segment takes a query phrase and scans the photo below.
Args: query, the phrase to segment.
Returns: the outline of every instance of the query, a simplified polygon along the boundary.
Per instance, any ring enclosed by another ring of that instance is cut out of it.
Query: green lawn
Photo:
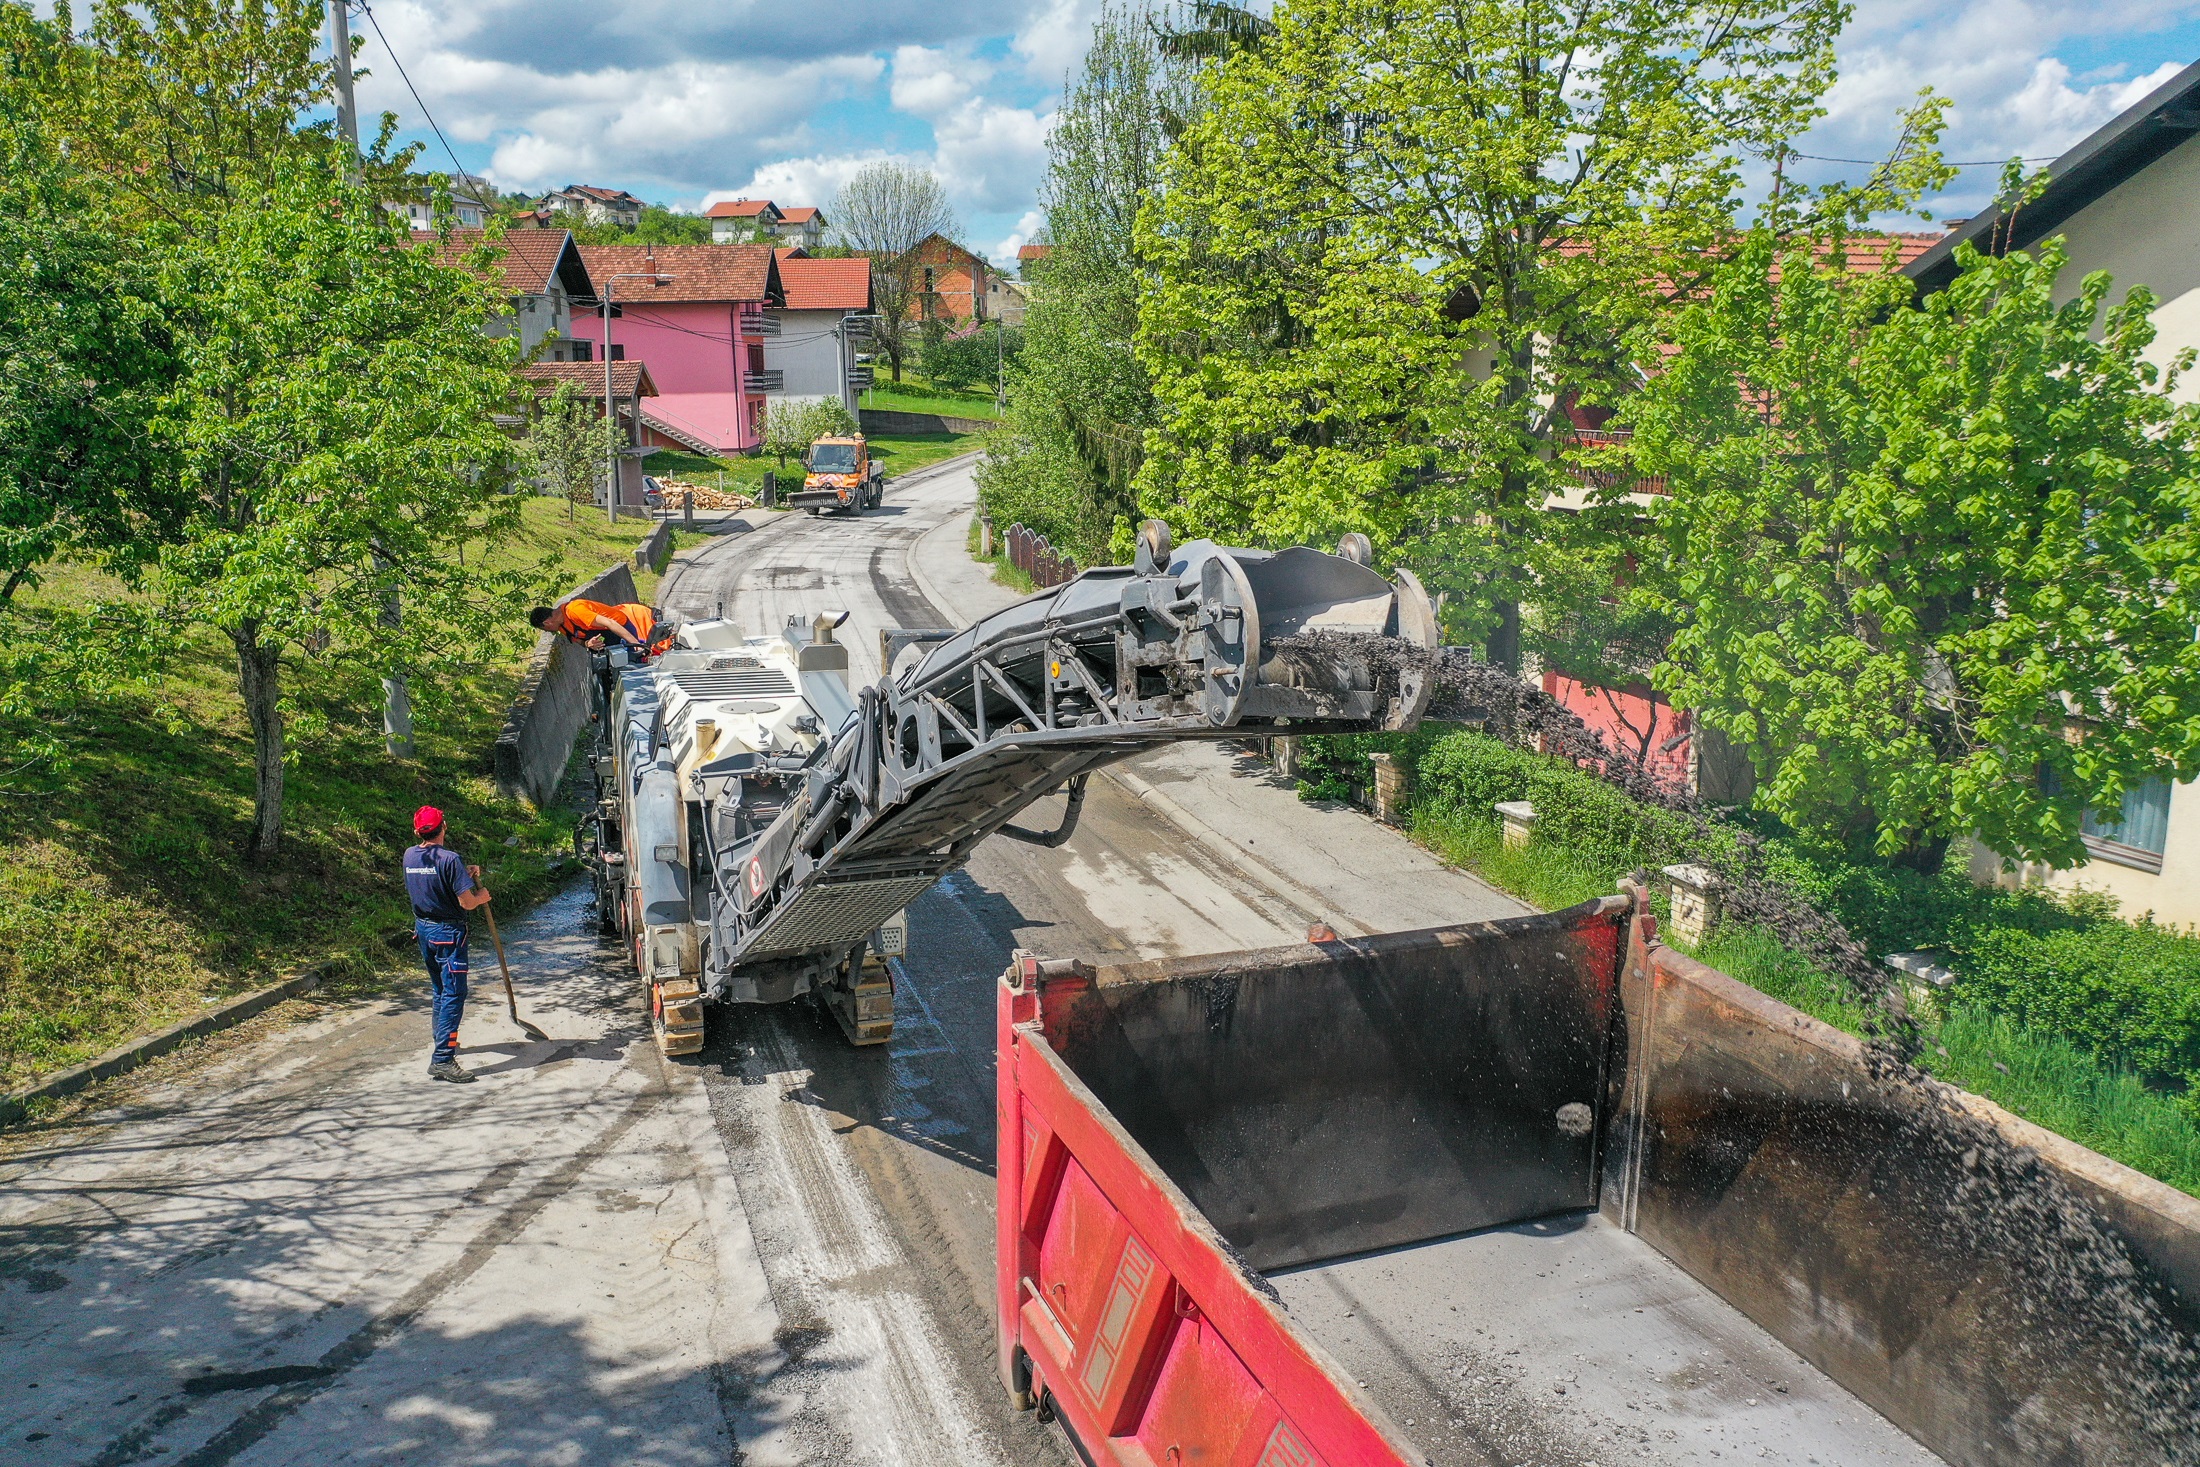
[[[756,496],[766,471],[786,477],[801,474],[800,462],[791,459],[783,466],[773,458],[739,456],[713,457],[659,450],[645,461],[648,473],[660,479],[678,479]],[[972,434],[933,433],[900,435],[866,435],[872,452],[883,465],[890,479],[957,455],[978,450],[983,440]]]
[[[936,386],[913,374],[905,372],[903,382],[894,384],[881,366],[874,386],[862,395],[860,406],[871,409],[988,419],[998,419],[996,399],[990,385],[980,389],[954,389]]]
[[[400,763],[384,757],[379,740],[379,686],[316,677],[303,657],[285,666],[291,710],[284,853],[271,867],[254,868],[240,859],[251,808],[251,741],[236,691],[232,654],[221,641],[194,636],[154,691],[54,709],[67,767],[16,769],[0,782],[0,1089],[10,1090],[187,1015],[215,998],[260,986],[309,964],[327,964],[344,983],[406,982],[418,960],[403,937],[411,922],[394,869],[414,806],[431,802],[449,811],[454,844],[482,865],[507,911],[545,895],[557,881],[552,865],[571,850],[569,814],[535,815],[495,793],[489,754],[520,673],[519,655],[437,668],[414,679],[417,757]],[[567,590],[622,557],[653,527],[643,520],[607,526],[600,512],[538,497],[525,504],[522,532],[500,544],[468,546],[468,563],[537,568]],[[11,632],[35,645],[57,606],[124,597],[123,587],[94,571],[63,567],[19,600]],[[646,599],[656,577],[637,577]]]

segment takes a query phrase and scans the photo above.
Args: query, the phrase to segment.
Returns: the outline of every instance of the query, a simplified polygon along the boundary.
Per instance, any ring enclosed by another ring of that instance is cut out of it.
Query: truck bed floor
[[[1269,1275],[1294,1319],[1341,1362],[1439,1467],[1619,1467],[1623,1464],[1775,1463],[1825,1467],[1934,1467],[1940,1460],[1648,1246],[1595,1214],[1569,1214]]]

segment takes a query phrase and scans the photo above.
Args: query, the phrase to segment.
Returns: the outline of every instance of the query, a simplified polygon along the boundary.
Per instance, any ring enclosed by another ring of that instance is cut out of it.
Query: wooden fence
[[[1059,585],[1075,577],[1080,571],[1073,559],[1056,551],[1047,538],[1015,523],[1006,534],[1006,553],[1011,564],[1031,577],[1036,586],[1043,589]]]

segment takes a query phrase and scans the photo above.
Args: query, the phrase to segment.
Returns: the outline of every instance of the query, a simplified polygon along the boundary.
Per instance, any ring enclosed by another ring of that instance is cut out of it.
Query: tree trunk
[[[248,859],[256,863],[271,861],[278,852],[282,816],[284,731],[280,707],[280,647],[261,644],[258,621],[248,621],[231,633],[237,652],[240,691],[253,733],[255,782],[253,827],[247,850]]]
[[[1489,634],[1485,644],[1485,658],[1491,665],[1517,675],[1521,665],[1521,608],[1518,602],[1504,601],[1497,604],[1498,623]]]

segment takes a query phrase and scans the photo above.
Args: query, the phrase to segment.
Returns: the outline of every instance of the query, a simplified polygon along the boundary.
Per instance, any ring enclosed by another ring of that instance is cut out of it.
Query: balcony
[[[869,366],[854,366],[848,370],[848,385],[855,390],[864,390],[874,386],[874,369]]]
[[[780,369],[749,370],[742,375],[743,391],[754,394],[765,394],[780,393],[784,391],[784,371]]]
[[[744,341],[759,341],[780,336],[782,331],[782,321],[776,313],[767,313],[757,316],[747,316],[742,319],[741,336]]]

